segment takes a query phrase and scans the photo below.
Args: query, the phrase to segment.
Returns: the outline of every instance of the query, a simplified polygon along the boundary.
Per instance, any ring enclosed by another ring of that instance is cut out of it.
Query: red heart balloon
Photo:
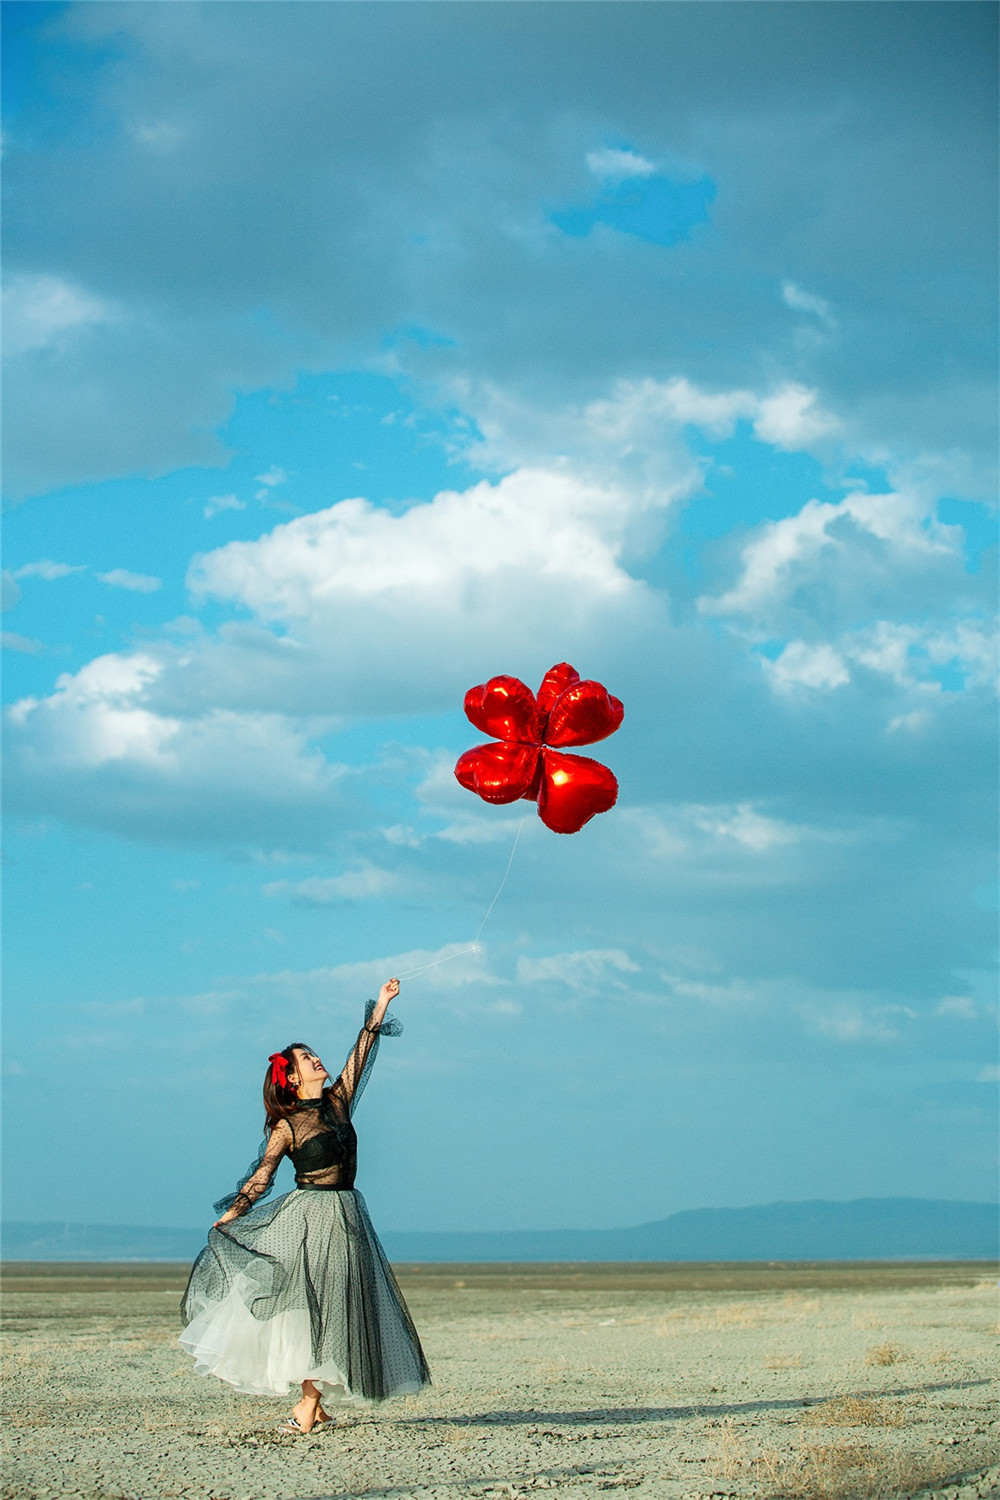
[[[618,784],[614,775],[607,767],[589,758],[542,749],[543,768],[538,795],[539,816],[552,831],[564,834],[575,833],[597,814],[609,810],[617,800]]]
[[[599,681],[579,681],[562,692],[550,710],[544,737],[546,743],[555,746],[573,746],[593,743],[611,735],[619,728],[624,716],[624,709],[620,700],[611,696]]]
[[[535,696],[523,682],[513,676],[499,675],[467,692],[464,703],[466,715],[475,726],[496,739],[521,743],[539,743],[538,728],[538,715]]]
[[[546,673],[537,694],[537,703],[540,714],[547,715],[558,697],[569,687],[580,681],[579,673],[569,663],[559,663]]]
[[[455,768],[455,776],[465,788],[476,793],[489,803],[503,805],[519,799],[527,793],[534,779],[540,752],[539,747],[492,742],[469,750],[460,757]]]

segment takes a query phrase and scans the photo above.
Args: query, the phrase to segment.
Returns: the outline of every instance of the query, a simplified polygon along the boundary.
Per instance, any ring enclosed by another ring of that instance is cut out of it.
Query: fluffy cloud
[[[227,494],[211,496],[205,503],[203,513],[206,520],[211,519],[216,515],[227,511],[242,510],[246,508],[245,502],[240,500],[235,493],[227,493]]]
[[[816,400],[816,392],[795,383],[785,386],[773,395],[760,401],[754,427],[755,432],[761,439],[787,451],[794,451],[810,448],[837,431],[839,424],[836,419],[819,409]]]
[[[126,836],[227,847],[323,846],[346,818],[342,785],[347,769],[329,764],[309,743],[309,728],[272,713],[239,714],[216,708],[185,718],[157,713],[147,701],[165,667],[163,659],[141,652],[98,657],[74,675],[63,674],[49,698],[23,698],[8,711],[9,789],[12,804],[23,811],[109,827]]]
[[[522,671],[538,677],[560,656],[585,653],[595,673],[614,645],[652,628],[660,607],[646,586],[630,576],[621,558],[651,504],[648,496],[563,469],[519,469],[495,484],[483,482],[462,493],[446,492],[397,516],[362,499],[349,499],[276,527],[256,542],[235,542],[195,559],[188,578],[194,596],[250,611],[258,626],[225,627],[217,643],[201,650],[195,643],[164,679],[161,692],[187,697],[194,682],[211,701],[277,704],[297,712],[386,713],[445,708],[483,671],[502,671],[519,662]],[[691,483],[690,464],[675,489]],[[658,497],[668,504],[673,490]]]
[[[361,899],[380,898],[397,893],[398,881],[392,872],[367,864],[362,868],[332,877],[312,877],[296,882],[284,881],[270,882],[261,887],[261,893],[268,897],[288,897],[293,903],[309,906],[320,906],[346,904]]]
[[[15,579],[22,579],[28,577],[37,577],[47,581],[53,581],[77,573],[85,571],[85,565],[71,565],[54,561],[50,559],[43,559],[36,562],[25,564],[14,571],[10,576]]]
[[[987,686],[994,680],[996,657],[994,606],[989,579],[966,571],[961,527],[941,525],[936,516],[933,494],[921,483],[903,484],[880,495],[854,489],[840,501],[810,499],[797,513],[759,526],[740,549],[736,582],[720,595],[704,594],[697,603],[703,616],[724,618],[736,632],[755,640],[781,643],[778,653],[762,659],[763,668],[777,692],[840,690],[860,671],[887,675],[899,688],[939,690],[941,686]]]
[[[44,643],[34,638],[26,637],[18,633],[3,631],[2,636],[2,644],[5,650],[13,650],[21,654],[34,655],[46,651]]]
[[[588,152],[585,158],[587,166],[593,175],[604,181],[618,181],[634,178],[644,178],[654,175],[658,170],[657,166],[638,153],[628,149],[606,147],[596,151]]]
[[[257,6],[249,28],[230,6],[72,8],[44,19],[42,82],[10,124],[8,177],[22,211],[6,226],[18,324],[7,426],[8,480],[19,494],[67,482],[223,459],[214,431],[231,407],[233,391],[289,381],[297,371],[379,358],[387,330],[418,325],[442,337],[401,343],[397,356],[428,387],[460,377],[528,392],[548,407],[607,388],[617,378],[685,376],[711,388],[761,387],[767,381],[822,389],[859,452],[886,441],[898,455],[964,449],[988,467],[993,460],[993,186],[985,140],[993,85],[987,12],[866,8],[863,15],[785,7],[724,13],[684,6],[595,11],[586,29],[559,8],[536,8],[513,30],[493,12],[407,8],[387,34],[378,14],[360,8]],[[708,175],[719,187],[711,222],[696,242],[664,247],[610,232],[573,240],[550,224],[548,205],[584,198],[595,177],[649,183],[654,165],[686,178]],[[796,443],[822,435],[816,414],[787,396],[762,418],[770,435]],[[93,114],[77,92],[65,119],[57,108],[68,76],[86,75]],[[823,338],[802,339],[803,315],[823,326]],[[837,306],[836,336],[822,320],[827,302]]]
[[[734,587],[718,598],[704,597],[699,606],[707,614],[748,616],[767,625],[820,570],[847,572],[847,588],[852,586],[869,539],[893,550],[896,576],[907,563],[919,565],[945,557],[961,563],[960,532],[937,523],[915,496],[900,492],[878,495],[856,490],[837,503],[810,499],[797,514],[762,526],[742,551],[740,578]]]
[[[121,568],[116,568],[98,575],[100,581],[112,587],[122,588],[131,592],[148,593],[155,592],[162,588],[162,580],[152,575],[141,574]]]
[[[960,716],[964,700],[988,682],[994,656],[989,622],[976,599],[984,584],[963,571],[960,530],[934,520],[932,489],[915,484],[877,495],[852,487],[842,500],[814,500],[742,539],[731,586],[702,596],[699,617],[679,625],[665,592],[635,578],[634,563],[657,550],[682,501],[698,489],[703,468],[685,432],[726,435],[738,421],[754,424],[773,396],[744,389],[710,392],[687,380],[620,382],[608,396],[545,414],[486,387],[474,391],[478,449],[496,466],[518,465],[500,477],[393,512],[361,498],[345,500],[196,557],[188,573],[193,599],[229,614],[213,632],[192,624],[63,677],[50,698],[24,700],[11,714],[12,798],[38,812],[46,804],[45,778],[77,768],[51,805],[129,832],[138,829],[132,776],[156,789],[150,829],[161,828],[172,796],[178,836],[202,837],[201,808],[220,777],[208,748],[224,744],[242,769],[203,826],[218,833],[228,809],[230,840],[282,843],[275,820],[285,803],[298,809],[286,841],[309,850],[326,846],[306,808],[332,808],[339,776],[317,739],[351,719],[453,711],[470,682],[510,669],[533,681],[561,657],[604,679],[630,704],[627,730],[612,759],[623,768],[626,803],[662,801],[663,764],[670,765],[670,801],[729,810],[710,814],[731,849],[802,844],[808,814],[783,822],[768,806],[779,791],[804,808],[816,793],[821,768],[862,766],[889,810],[905,805],[907,794],[884,732],[932,746],[935,715]],[[453,784],[450,755],[423,761],[400,761],[404,793],[383,821],[401,847],[415,836],[411,790],[423,815],[436,806],[441,838],[456,850],[502,838],[506,815],[483,816]],[[848,693],[835,742],[819,748],[797,700]],[[664,848],[705,835],[707,828],[652,819]],[[335,883],[300,889],[301,900],[349,898]],[[374,748],[364,777],[392,778]],[[255,805],[248,822],[237,812],[240,789]],[[728,623],[728,641],[701,623],[716,617]],[[45,562],[28,568],[56,577],[66,566]],[[84,787],[93,775],[104,789],[92,800]],[[728,542],[714,569],[733,566]],[[912,621],[914,592],[926,619]]]
[[[6,356],[11,357],[38,350],[48,350],[60,344],[72,331],[114,322],[115,310],[110,304],[55,276],[43,274],[23,274],[12,277],[4,288],[4,347]]]
[[[788,452],[825,446],[824,440],[840,426],[836,418],[822,407],[818,391],[788,382],[760,391],[744,388],[710,390],[683,377],[660,380],[648,378],[615,381],[610,395],[560,407],[514,398],[508,390],[467,380],[454,383],[454,394],[474,417],[481,440],[468,445],[469,456],[485,466],[531,465],[558,453],[577,470],[608,482],[627,483],[636,499],[644,495],[648,504],[663,506],[687,493],[701,477],[689,448],[682,440],[682,429],[692,427],[714,439],[730,437],[739,421],[747,421],[761,441]]]
[[[521,958],[517,960],[516,975],[517,983],[525,985],[552,984],[578,991],[597,993],[611,986],[621,987],[621,976],[640,972],[640,966],[631,960],[628,954],[619,949],[601,950],[597,949],[557,954],[542,958]]]
[[[835,327],[835,321],[829,304],[821,297],[806,291],[792,282],[786,282],[782,288],[782,296],[787,306],[797,311],[802,311],[812,314],[829,327]]]

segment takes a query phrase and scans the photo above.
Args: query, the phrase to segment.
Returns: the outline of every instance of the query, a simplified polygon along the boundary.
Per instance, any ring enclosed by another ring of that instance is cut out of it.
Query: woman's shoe
[[[283,1434],[304,1435],[308,1435],[305,1430],[300,1425],[294,1416],[291,1416],[278,1426],[277,1431]],[[314,1427],[319,1425],[317,1422]]]

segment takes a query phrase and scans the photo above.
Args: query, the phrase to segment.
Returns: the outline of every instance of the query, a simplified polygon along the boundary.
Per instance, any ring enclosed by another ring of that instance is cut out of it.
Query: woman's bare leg
[[[303,1432],[308,1433],[312,1428],[317,1418],[320,1405],[320,1392],[313,1382],[307,1380],[302,1382],[302,1399],[295,1407],[292,1414]]]

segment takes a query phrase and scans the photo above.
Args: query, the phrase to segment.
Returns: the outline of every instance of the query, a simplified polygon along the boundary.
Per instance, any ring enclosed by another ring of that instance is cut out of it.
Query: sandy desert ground
[[[338,1429],[303,1439],[276,1434],[284,1404],[239,1395],[196,1376],[176,1341],[184,1268],[164,1266],[7,1266],[4,1303],[6,1331],[3,1495],[13,1500],[72,1497],[89,1500],[318,1500],[495,1497],[506,1500],[547,1490],[585,1500],[607,1490],[672,1500],[714,1496],[817,1500],[914,1495],[980,1500],[1000,1494],[1000,1438],[996,1402],[997,1267],[964,1265],[720,1266],[402,1267],[400,1278],[425,1343],[436,1385],[424,1396],[344,1414]]]

